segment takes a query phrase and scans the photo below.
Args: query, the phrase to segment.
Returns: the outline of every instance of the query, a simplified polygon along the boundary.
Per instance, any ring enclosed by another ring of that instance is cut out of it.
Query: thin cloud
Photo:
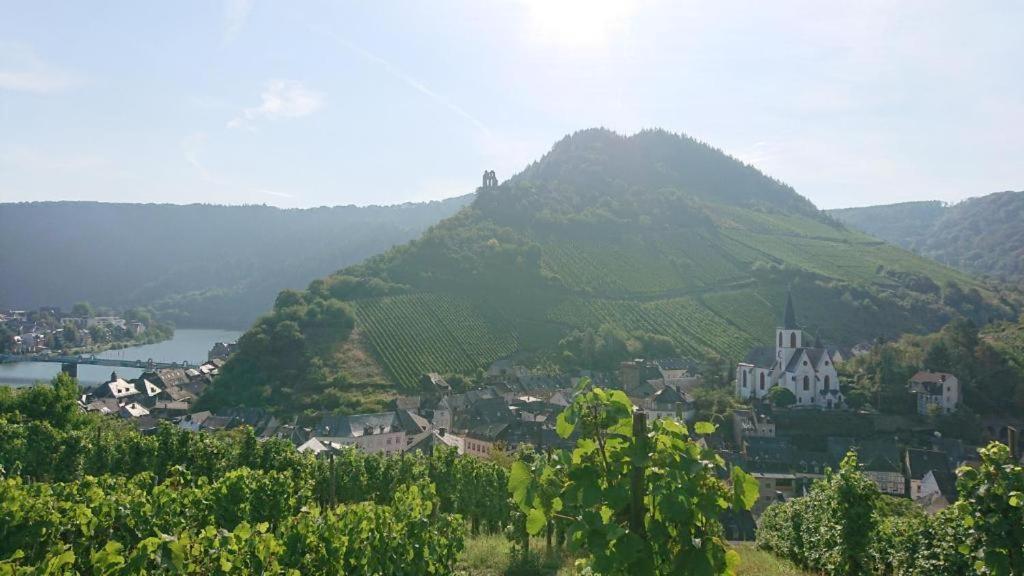
[[[63,91],[77,84],[78,80],[74,75],[49,65],[39,58],[30,50],[22,46],[0,43],[0,90],[43,94]]]
[[[284,198],[295,198],[292,194],[266,189],[258,190],[265,194],[277,197]]]
[[[228,122],[227,127],[234,128],[251,127],[251,123],[258,119],[298,118],[310,115],[324,107],[326,99],[322,93],[308,89],[298,81],[277,79],[270,81],[261,95],[261,103],[258,107],[247,108],[237,117]]]
[[[225,0],[223,9],[225,29],[223,39],[225,43],[233,40],[240,32],[243,28],[251,11],[253,4],[253,0]]]
[[[357,54],[366,60],[379,66],[387,73],[428,98],[466,120],[472,124],[487,136],[491,135],[490,129],[479,119],[444,95],[435,91],[422,82],[389,61],[358,46],[330,31],[322,31],[349,50]],[[306,23],[307,28],[315,32],[320,31]]]

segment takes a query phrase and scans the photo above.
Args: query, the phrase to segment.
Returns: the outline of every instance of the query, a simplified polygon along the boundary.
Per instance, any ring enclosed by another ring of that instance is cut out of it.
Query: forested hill
[[[436,202],[368,207],[347,206],[286,210],[265,206],[118,204],[87,202],[55,202],[0,204],[0,306],[27,308],[56,305],[68,308],[77,300],[118,309],[136,305],[153,306],[163,317],[183,326],[245,328],[271,307],[277,293],[284,288],[303,288],[313,279],[328,274],[418,236],[431,225],[451,215],[471,201],[471,195]]]
[[[1001,192],[971,199],[952,205],[945,205],[938,201],[914,202],[858,208],[850,208],[829,211],[832,216],[859,230],[970,273],[990,276],[1004,281],[1024,283],[1024,192]]]
[[[787,186],[703,143],[662,131],[646,131],[628,137],[598,129],[576,133],[557,143],[547,155],[501,185],[481,188],[471,206],[428,230],[422,237],[310,285],[307,291],[280,294],[274,311],[243,337],[242,351],[225,369],[207,402],[269,404],[285,409],[354,408],[376,389],[414,388],[422,372],[473,374],[498,359],[511,356],[522,363],[570,368],[613,369],[621,359],[638,356],[742,359],[752,347],[769,345],[788,289],[795,295],[799,323],[832,344],[844,346],[910,331],[932,331],[962,312],[981,323],[994,318],[1016,318],[1018,306],[969,276],[842,226]]]

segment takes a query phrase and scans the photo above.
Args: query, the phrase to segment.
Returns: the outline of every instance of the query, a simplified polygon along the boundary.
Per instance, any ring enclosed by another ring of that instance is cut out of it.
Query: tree
[[[950,372],[953,360],[949,347],[943,338],[934,341],[927,349],[924,361],[924,367],[929,370],[939,372]]]
[[[84,318],[88,318],[93,316],[94,312],[93,308],[89,302],[82,301],[74,304],[71,311],[74,316]]]
[[[796,403],[797,399],[794,393],[788,389],[782,386],[775,386],[769,391],[768,396],[772,404],[777,407],[783,408],[791,406]]]

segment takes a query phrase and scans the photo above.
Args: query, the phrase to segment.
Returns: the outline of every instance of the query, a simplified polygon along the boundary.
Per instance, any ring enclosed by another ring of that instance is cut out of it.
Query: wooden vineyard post
[[[634,456],[632,460],[631,481],[631,500],[629,524],[630,531],[642,538],[646,538],[646,532],[644,523],[645,513],[644,500],[645,484],[644,480],[646,463],[641,461],[646,459],[646,447],[647,436],[646,413],[642,411],[637,411],[633,415]]]

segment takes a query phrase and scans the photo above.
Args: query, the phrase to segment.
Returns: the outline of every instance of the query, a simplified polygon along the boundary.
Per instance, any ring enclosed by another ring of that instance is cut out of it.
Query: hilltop
[[[443,201],[389,206],[344,206],[307,209],[281,209],[260,205],[238,206],[51,202],[0,204],[0,271],[0,306],[31,308],[42,306],[69,307],[78,300],[116,309],[151,306],[163,320],[173,321],[180,327],[246,328],[272,305],[275,296],[281,289],[303,287],[311,281],[418,236],[429,226],[453,214],[472,200],[471,194]]]
[[[990,276],[1004,281],[1018,283],[1024,281],[1024,192],[1001,192],[966,200],[950,206],[937,201],[913,202],[857,208],[831,210],[829,214],[852,227],[930,258],[973,274]]]
[[[769,340],[787,290],[792,290],[805,328],[835,345],[850,346],[867,339],[934,330],[962,312],[979,322],[1016,316],[1015,305],[967,275],[845,227],[784,184],[702,142],[655,129],[628,136],[594,128],[563,138],[548,154],[502,184],[480,188],[472,204],[410,242],[311,284],[307,291],[281,293],[272,314],[261,320],[242,340],[242,352],[228,364],[207,402],[211,405],[227,403],[268,404],[284,409],[354,407],[376,391],[414,388],[423,372],[471,374],[509,355],[526,364],[607,369],[633,355],[737,359]]]

